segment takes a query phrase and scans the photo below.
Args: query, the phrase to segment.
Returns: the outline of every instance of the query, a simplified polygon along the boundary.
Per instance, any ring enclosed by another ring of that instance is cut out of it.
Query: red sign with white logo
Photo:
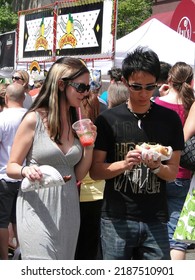
[[[176,31],[180,34],[189,39],[195,42],[195,1],[191,0],[183,0],[177,7],[172,17],[170,27]]]

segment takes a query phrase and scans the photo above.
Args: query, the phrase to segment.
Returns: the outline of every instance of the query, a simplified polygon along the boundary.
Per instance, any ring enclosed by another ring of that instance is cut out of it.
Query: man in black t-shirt
[[[127,102],[108,110],[104,111],[96,120],[97,130],[97,135],[90,174],[93,179],[105,179],[106,181],[102,211],[101,228],[101,233],[103,256],[104,259],[142,259],[146,260],[163,259],[170,259],[170,250],[166,223],[168,219],[166,196],[166,181],[174,180],[178,170],[181,150],[183,149],[184,144],[182,124],[177,114],[173,111],[155,104],[150,100],[155,89],[160,71],[160,63],[158,57],[152,50],[138,47],[135,51],[127,55],[122,64],[122,69],[124,82],[129,89],[129,98]],[[155,144],[160,144],[166,146],[171,146],[173,151],[170,158],[162,161],[160,155],[157,159],[150,156],[143,158],[141,153],[135,146],[144,142]]]

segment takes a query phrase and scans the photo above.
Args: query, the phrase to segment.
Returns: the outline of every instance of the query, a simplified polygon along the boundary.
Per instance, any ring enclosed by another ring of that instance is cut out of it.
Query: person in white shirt
[[[7,176],[6,172],[7,162],[8,162],[12,145],[15,134],[23,116],[28,109],[23,108],[23,104],[25,97],[25,89],[22,85],[18,84],[10,84],[6,89],[5,102],[8,108],[0,113],[0,259],[8,259],[8,244],[9,234],[8,227],[10,222],[12,223],[15,235],[17,237],[16,228],[16,201],[18,190],[20,186],[21,180],[16,180]]]

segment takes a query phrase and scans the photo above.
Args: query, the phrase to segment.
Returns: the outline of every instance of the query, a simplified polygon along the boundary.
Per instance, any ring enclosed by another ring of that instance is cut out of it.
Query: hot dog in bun
[[[141,151],[145,151],[148,150],[156,152],[166,157],[169,157],[171,155],[172,151],[171,147],[170,146],[168,147],[158,144],[152,145],[153,144],[144,143],[141,145],[136,145],[136,147],[135,148]]]

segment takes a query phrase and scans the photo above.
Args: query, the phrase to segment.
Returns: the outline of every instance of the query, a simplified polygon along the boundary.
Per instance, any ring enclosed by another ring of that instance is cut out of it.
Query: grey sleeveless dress
[[[70,150],[65,155],[49,137],[45,129],[41,119],[37,112],[37,121],[34,140],[32,147],[27,157],[27,165],[33,164],[42,165],[48,165],[52,166],[58,170],[62,176],[67,175],[72,175],[72,179],[62,186],[58,186],[24,193],[20,189],[17,201],[17,224],[20,247],[23,260],[27,259],[35,260],[39,259],[44,260],[73,260],[76,247],[80,223],[79,197],[74,170],[74,167],[82,157],[82,148],[78,139],[75,138],[74,144]]]

